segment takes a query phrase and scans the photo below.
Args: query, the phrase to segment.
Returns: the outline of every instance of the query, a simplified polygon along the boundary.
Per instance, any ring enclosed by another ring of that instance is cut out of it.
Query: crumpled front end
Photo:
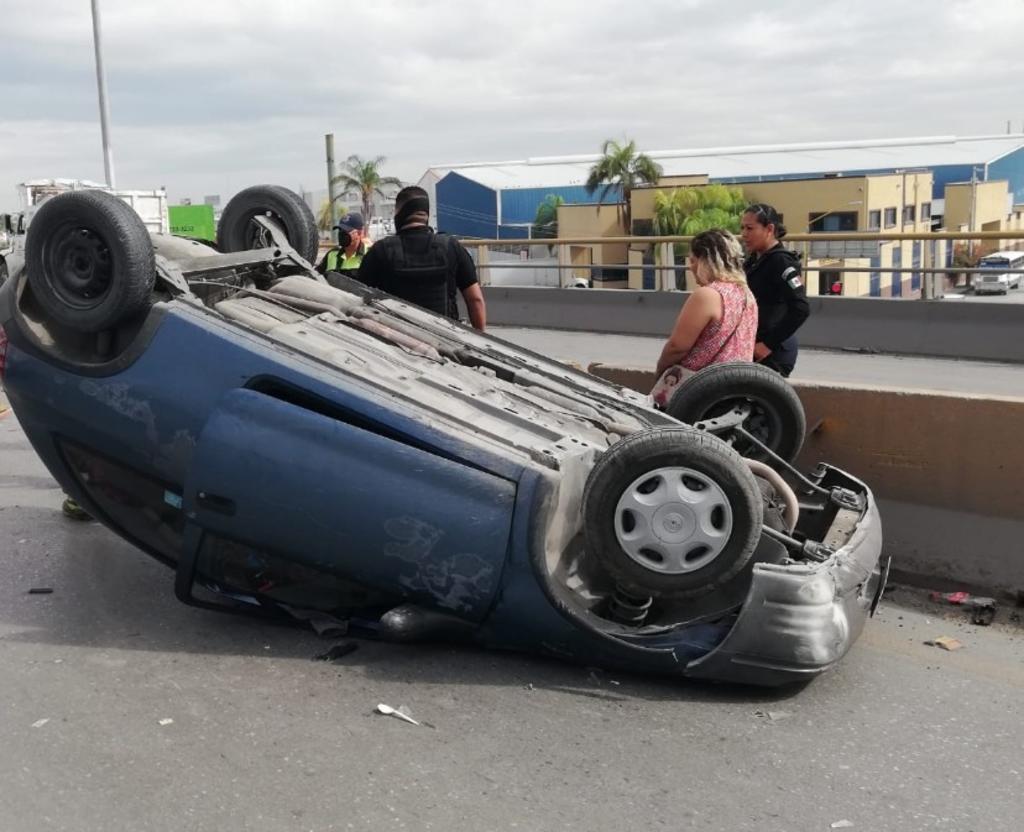
[[[769,686],[804,681],[826,670],[843,657],[860,634],[868,616],[874,611],[884,587],[887,570],[882,561],[882,528],[878,509],[870,490],[863,486],[867,503],[849,540],[823,563],[755,564],[747,597],[729,634],[713,651],[689,664],[684,672],[691,677]]]

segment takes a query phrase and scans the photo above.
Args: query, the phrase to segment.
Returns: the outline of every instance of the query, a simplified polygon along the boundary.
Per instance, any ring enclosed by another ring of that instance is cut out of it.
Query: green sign
[[[216,228],[213,205],[173,205],[168,207],[170,231],[174,235],[212,241],[216,239]]]

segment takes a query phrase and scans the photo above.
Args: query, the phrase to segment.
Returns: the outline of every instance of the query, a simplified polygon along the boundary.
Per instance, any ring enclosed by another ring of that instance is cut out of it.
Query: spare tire
[[[586,551],[599,562],[623,590],[638,597],[695,598],[709,593],[728,583],[748,566],[761,536],[764,503],[755,477],[739,455],[718,438],[686,427],[653,429],[633,434],[611,446],[596,463],[588,479],[583,496],[583,520]]]
[[[690,425],[725,414],[739,404],[750,405],[751,412],[742,427],[776,454],[789,462],[794,461],[802,448],[806,427],[806,418],[802,404],[794,389],[781,375],[761,365],[742,362],[713,364],[701,370],[681,383],[667,404],[666,412],[680,421]],[[732,444],[743,456],[761,460],[766,455],[756,446],[738,436]]]
[[[47,315],[60,324],[84,332],[97,332],[111,328],[148,307],[156,275],[154,251],[149,232],[141,219],[129,205],[110,193],[97,190],[82,190],[55,195],[44,202],[32,218],[26,240],[26,271],[32,292]]]
[[[310,264],[315,262],[319,244],[319,232],[311,209],[299,195],[284,187],[271,185],[261,185],[248,188],[238,193],[229,201],[222,214],[217,231],[217,247],[224,252],[234,252],[269,247],[273,245],[265,231],[253,218],[263,216],[279,227],[294,250]]]

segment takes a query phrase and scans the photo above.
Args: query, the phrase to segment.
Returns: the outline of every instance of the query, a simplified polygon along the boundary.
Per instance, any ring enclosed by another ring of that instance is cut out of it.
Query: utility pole
[[[972,166],[971,175],[971,183],[969,210],[969,215],[968,232],[973,233],[975,229],[976,200],[977,182],[977,170],[975,166]],[[967,253],[969,258],[973,258],[974,240],[969,237]]]
[[[112,150],[110,145],[109,122],[109,109],[102,55],[101,24],[98,0],[91,0],[96,69],[100,112],[101,129],[106,181],[108,186],[112,189],[116,188]]]
[[[331,220],[331,238],[333,242],[337,242],[336,233],[334,227],[337,223],[338,217],[337,213],[335,177],[334,138],[333,132],[325,135],[328,184],[329,211]]]

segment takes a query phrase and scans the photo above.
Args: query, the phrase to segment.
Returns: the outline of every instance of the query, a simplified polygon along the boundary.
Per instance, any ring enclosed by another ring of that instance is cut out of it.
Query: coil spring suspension
[[[639,626],[643,624],[649,612],[653,602],[652,597],[640,597],[627,593],[617,586],[609,602],[609,614],[612,620],[618,623],[634,626]]]

